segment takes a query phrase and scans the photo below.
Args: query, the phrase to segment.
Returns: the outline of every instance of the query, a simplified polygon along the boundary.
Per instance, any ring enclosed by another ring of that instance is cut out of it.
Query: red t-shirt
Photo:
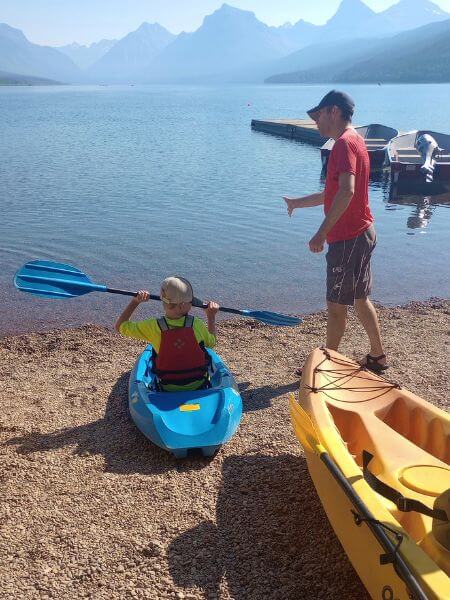
[[[374,221],[369,205],[368,188],[370,169],[370,162],[364,139],[354,130],[349,128],[337,139],[329,156],[325,188],[324,208],[325,214],[329,211],[339,187],[339,175],[343,173],[352,173],[355,177],[355,189],[353,197],[344,213],[329,232],[327,236],[327,243],[352,239],[364,232]]]

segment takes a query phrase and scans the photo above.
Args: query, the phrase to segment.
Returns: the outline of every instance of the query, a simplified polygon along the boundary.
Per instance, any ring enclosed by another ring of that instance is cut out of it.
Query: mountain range
[[[360,0],[342,0],[337,12],[323,25],[314,25],[303,20],[278,27],[268,26],[257,19],[254,14],[225,4],[206,18],[196,31],[176,36],[157,23],[146,23],[120,40],[104,40],[86,47],[75,43],[63,47],[53,48],[32,44],[20,30],[0,23],[0,71],[72,83],[227,82],[289,82],[324,81],[402,81],[429,80],[450,81],[446,65],[450,56],[447,25],[450,15],[429,0],[401,0],[386,10],[376,13]]]
[[[55,48],[70,58],[80,69],[86,69],[90,67],[104,56],[118,41],[114,39],[112,40],[104,39],[97,42],[95,42],[87,46],[79,44],[75,42],[69,45],[61,46]]]
[[[291,51],[291,46],[285,42],[277,28],[272,28],[258,20],[252,12],[240,10],[224,4],[221,8],[205,18],[201,27],[193,33],[182,33],[162,52],[154,58],[145,71],[138,74],[140,81],[172,81],[229,80],[233,73],[240,71],[245,67],[257,65],[282,57]]]
[[[177,37],[158,24],[143,23],[137,30],[129,34],[115,44],[97,61],[91,65],[87,72],[91,79],[112,82],[120,82],[125,80],[139,78],[139,73],[144,72],[153,59]]]
[[[308,83],[343,82],[347,83],[392,82],[450,82],[450,19],[434,23],[387,38],[381,39],[358,40],[357,44],[351,41],[323,44],[319,46],[310,46],[279,62],[278,67],[297,65],[298,71],[284,73],[267,78],[266,83]]]
[[[12,74],[17,74],[44,78],[67,82],[83,82],[85,77],[81,69],[76,66],[71,59],[54,48],[32,44],[21,31],[0,22],[0,70]]]

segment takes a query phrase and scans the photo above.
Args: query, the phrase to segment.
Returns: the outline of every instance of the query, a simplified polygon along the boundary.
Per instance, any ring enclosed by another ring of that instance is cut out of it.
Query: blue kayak
[[[210,372],[211,388],[185,392],[161,392],[156,389],[155,374],[153,373],[152,346],[148,345],[137,361],[130,376],[129,385],[129,408],[132,419],[141,432],[155,444],[171,453],[178,458],[186,457],[189,450],[198,449],[205,456],[213,456],[218,449],[234,435],[242,416],[242,401],[236,382],[227,366],[215,352],[208,349],[212,362]]]

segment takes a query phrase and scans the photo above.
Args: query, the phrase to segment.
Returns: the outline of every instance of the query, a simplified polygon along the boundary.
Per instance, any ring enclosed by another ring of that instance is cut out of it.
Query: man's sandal
[[[380,364],[380,360],[386,358],[386,355],[384,354],[377,356],[373,356],[367,353],[366,358],[366,362],[362,366],[371,371],[376,373],[380,373],[388,369],[390,367],[387,365]]]

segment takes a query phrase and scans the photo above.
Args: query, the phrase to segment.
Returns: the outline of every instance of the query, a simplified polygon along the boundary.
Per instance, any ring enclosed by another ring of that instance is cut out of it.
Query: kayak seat
[[[161,385],[158,377],[153,374],[153,378],[147,385],[147,387],[150,391],[160,393],[166,394],[171,393],[175,392],[169,392],[163,389],[162,385]],[[200,391],[208,389],[212,387],[210,375],[209,378],[204,380],[201,386],[193,391]],[[184,394],[184,389],[180,391]]]
[[[446,522],[435,520],[433,520],[432,531],[435,538],[444,548],[450,552],[450,521]],[[434,508],[444,510],[450,516],[450,489],[448,489],[435,500]]]

